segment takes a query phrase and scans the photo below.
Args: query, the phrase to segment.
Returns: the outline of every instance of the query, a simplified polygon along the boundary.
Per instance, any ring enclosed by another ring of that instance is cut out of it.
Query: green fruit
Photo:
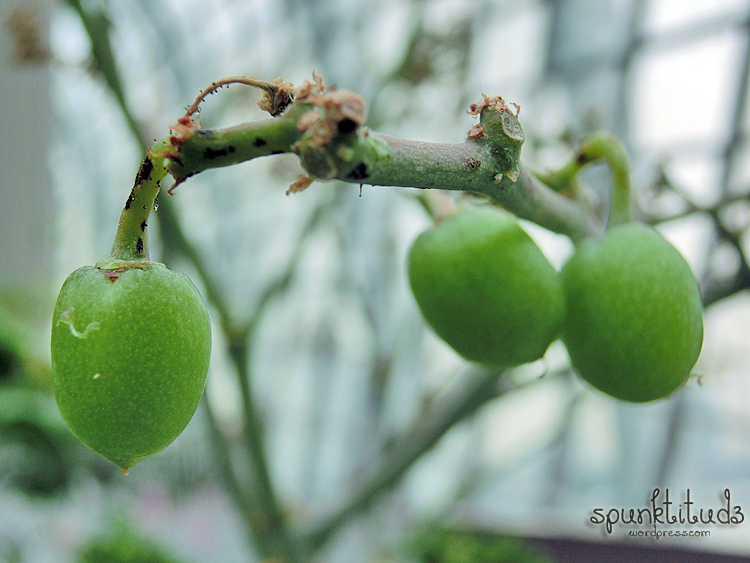
[[[666,397],[686,381],[701,351],[703,334],[702,306],[698,288],[690,268],[680,253],[653,228],[638,223],[629,223],[612,228],[601,241],[585,240],[562,270],[567,306],[563,335],[573,366],[581,377],[596,388],[618,399],[636,402],[644,402]]]
[[[438,335],[466,359],[487,365],[510,367],[539,359],[559,333],[564,313],[564,300],[560,282],[554,269],[537,245],[512,216],[489,208],[466,208],[436,227],[419,235],[411,248],[408,259],[408,275],[412,291],[424,317]]]
[[[187,277],[154,262],[119,262],[117,269],[105,269],[113,264],[111,260],[99,262],[107,266],[80,268],[71,274],[62,287],[54,311],[51,344],[54,391],[62,417],[77,437],[89,447],[125,470],[166,447],[179,435],[193,416],[205,385],[210,356],[211,334],[208,314],[197,289]]]

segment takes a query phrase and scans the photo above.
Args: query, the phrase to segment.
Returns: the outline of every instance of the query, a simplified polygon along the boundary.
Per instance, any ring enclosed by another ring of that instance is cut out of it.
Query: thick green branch
[[[366,157],[365,162],[370,173],[367,178],[359,181],[372,185],[446,189],[481,193],[522,218],[536,223],[552,231],[567,235],[576,241],[598,231],[592,218],[583,207],[548,188],[527,171],[523,165],[519,165],[514,180],[501,165],[493,152],[493,147],[470,139],[460,144],[447,144],[427,143],[398,139],[377,133],[368,133],[369,143],[377,147]],[[352,178],[339,178],[346,181],[357,181]]]
[[[291,152],[294,144],[303,134],[297,127],[297,120],[306,109],[302,104],[292,107],[282,116],[261,121],[243,124],[229,128],[213,130],[188,127],[184,130],[187,135],[184,139],[179,136],[179,126],[175,127],[178,134],[171,137],[172,144],[178,149],[172,154],[169,169],[177,181],[181,181],[195,174],[208,169],[230,166],[259,157]]]
[[[292,191],[303,189],[313,180],[338,180],[372,185],[443,189],[481,193],[520,217],[578,240],[597,233],[598,229],[587,208],[561,195],[527,172],[519,163],[520,149],[525,135],[517,118],[500,98],[486,98],[471,110],[480,117],[480,123],[472,128],[464,142],[456,144],[429,143],[399,139],[364,128],[364,103],[359,96],[343,90],[327,92],[307,93],[291,104],[283,114],[268,120],[220,130],[200,130],[186,115],[173,129],[170,171],[179,182],[200,171],[282,152],[294,152],[309,176],[293,186]]]

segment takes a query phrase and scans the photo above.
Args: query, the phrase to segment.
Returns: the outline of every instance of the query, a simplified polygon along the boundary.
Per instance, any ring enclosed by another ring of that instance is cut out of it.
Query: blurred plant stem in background
[[[242,512],[252,535],[252,539],[263,558],[282,557],[290,561],[298,561],[269,473],[264,444],[262,422],[253,399],[249,358],[252,327],[252,322],[244,326],[236,327],[222,294],[196,248],[188,240],[170,198],[163,198],[159,206],[159,229],[163,242],[165,255],[171,258],[185,257],[198,273],[206,300],[218,313],[219,326],[225,337],[242,396],[245,453],[252,466],[252,475],[239,477],[235,474],[229,458],[230,443],[217,423],[210,408],[206,409],[223,475],[229,492]],[[95,7],[85,6],[78,0],[67,0],[80,17],[91,42],[92,55],[96,68],[115,97],[132,132],[145,153],[150,146],[128,106],[119,73],[114,60],[109,34],[111,26],[106,14]],[[266,301],[286,284],[283,278],[267,294]],[[255,316],[259,317],[265,303],[261,303]],[[210,400],[206,397],[205,402],[210,405]]]
[[[474,370],[467,373],[453,392],[445,396],[391,447],[389,454],[380,459],[349,498],[318,524],[303,532],[292,530],[280,504],[269,472],[263,424],[253,392],[251,366],[253,334],[269,303],[288,287],[304,250],[303,244],[298,246],[283,271],[258,299],[249,321],[238,326],[216,282],[199,253],[184,234],[184,229],[169,198],[161,198],[159,208],[159,229],[164,246],[163,253],[171,259],[182,257],[188,259],[198,274],[208,303],[217,311],[219,324],[235,371],[240,392],[244,425],[241,446],[242,454],[250,463],[250,475],[238,475],[232,461],[232,453],[239,445],[225,435],[212,410],[210,397],[205,397],[206,410],[217,459],[229,493],[244,516],[251,538],[263,559],[271,558],[275,561],[306,561],[350,518],[365,507],[383,491],[389,489],[420,456],[431,449],[452,426],[475,413],[486,402],[517,388],[513,380],[504,380],[502,388],[497,387],[500,374],[489,370]],[[145,152],[149,145],[129,108],[112,52],[109,35],[111,27],[104,13],[77,0],[67,0],[80,16],[89,37],[96,68],[115,97],[133,134]],[[301,241],[316,230],[330,215],[332,204],[325,203],[317,207],[302,230]]]

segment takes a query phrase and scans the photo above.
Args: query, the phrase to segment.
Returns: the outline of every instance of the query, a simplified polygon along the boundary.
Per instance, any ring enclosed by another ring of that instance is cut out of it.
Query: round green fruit
[[[564,300],[561,284],[555,270],[533,240],[511,215],[491,208],[464,208],[438,226],[420,234],[415,241],[408,256],[408,275],[412,291],[423,315],[436,334],[466,359],[486,365],[509,367],[533,361],[543,356],[550,343],[558,337],[564,313]]]
[[[679,252],[654,229],[643,224],[629,223],[612,228],[601,241],[588,240],[582,243],[562,271],[567,310],[563,331],[563,340],[568,350],[574,368],[582,378],[596,388],[618,399],[635,402],[646,402],[668,396],[686,381],[701,351],[703,335],[702,305],[698,288],[690,268]]]
[[[193,416],[206,382],[211,344],[210,322],[205,306],[196,288],[186,276],[169,270],[163,265],[151,262],[119,262],[114,270],[106,267],[83,267],[72,273],[63,285],[54,310],[51,345],[54,391],[62,417],[77,437],[89,447],[125,470],[166,447],[179,435]]]

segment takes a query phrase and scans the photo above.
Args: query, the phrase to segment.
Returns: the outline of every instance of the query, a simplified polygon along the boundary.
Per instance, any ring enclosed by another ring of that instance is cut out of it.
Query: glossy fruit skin
[[[167,446],[179,435],[193,416],[205,385],[210,357],[211,337],[209,317],[197,289],[186,276],[169,270],[161,264],[149,262],[114,273],[92,267],[83,267],[72,273],[62,287],[54,311],[51,344],[54,391],[62,417],[77,437],[93,450],[125,470]]]
[[[414,242],[408,257],[408,274],[412,292],[425,319],[437,334],[465,359],[483,364],[507,368],[536,360],[543,356],[550,343],[558,337],[564,313],[564,299],[560,281],[553,267],[539,248],[513,216],[491,208],[474,207],[462,209],[437,227],[421,233]]]
[[[584,241],[561,271],[567,304],[567,311],[563,332],[563,339],[575,369],[582,378],[596,388],[618,399],[635,402],[647,402],[668,396],[686,381],[701,351],[703,336],[702,305],[698,288],[691,269],[679,252],[654,229],[643,224],[629,223],[612,228],[601,241]]]

